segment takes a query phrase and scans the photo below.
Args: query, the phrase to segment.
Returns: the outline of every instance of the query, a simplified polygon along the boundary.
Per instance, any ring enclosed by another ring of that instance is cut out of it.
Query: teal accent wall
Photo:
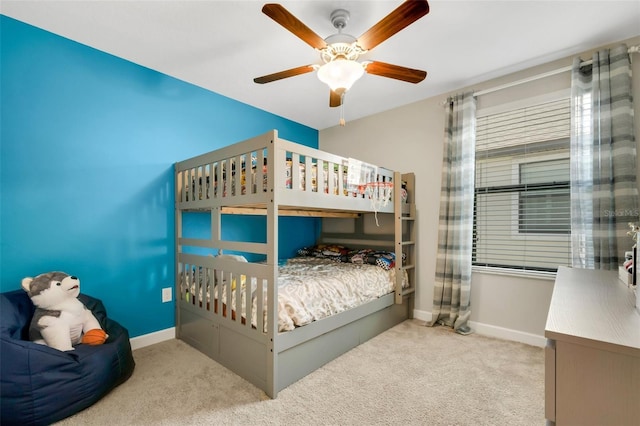
[[[174,265],[174,202],[173,163],[249,138],[275,128],[283,138],[316,148],[318,144],[318,131],[4,16],[0,16],[0,103],[0,291],[19,290],[21,278],[60,269],[80,278],[82,292],[102,299],[110,317],[127,327],[132,338],[175,326],[174,303],[161,303],[161,288],[173,287]],[[319,222],[292,218],[281,218],[281,254],[292,255],[297,247],[315,242]],[[260,219],[242,223],[237,217],[224,221],[223,236],[264,233]]]

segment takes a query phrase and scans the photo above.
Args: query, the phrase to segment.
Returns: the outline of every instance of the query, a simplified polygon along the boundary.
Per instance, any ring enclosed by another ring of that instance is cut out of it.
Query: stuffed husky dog
[[[74,350],[73,346],[83,342],[83,334],[96,329],[105,338],[96,340],[95,336],[96,332],[91,333],[92,338],[90,344],[103,344],[107,337],[94,315],[77,298],[80,292],[80,280],[63,272],[49,272],[36,276],[35,278],[27,277],[22,280],[22,287],[29,295],[36,308],[29,328],[29,338],[36,343],[43,344],[62,351]]]

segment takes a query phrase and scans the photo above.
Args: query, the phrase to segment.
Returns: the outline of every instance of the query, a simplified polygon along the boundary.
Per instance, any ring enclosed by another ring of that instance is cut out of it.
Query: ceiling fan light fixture
[[[342,107],[345,93],[365,73],[412,83],[420,83],[426,76],[427,72],[377,61],[367,61],[357,62],[358,58],[430,12],[427,0],[414,0],[403,2],[395,9],[367,30],[358,38],[343,32],[350,17],[349,11],[342,9],[333,10],[330,17],[332,23],[338,32],[323,39],[280,4],[268,3],[263,6],[262,12],[318,52],[324,65],[313,64],[305,65],[260,77],[254,78],[254,83],[263,84],[316,71],[319,79],[330,87],[329,107]]]
[[[337,93],[342,93],[348,91],[352,86],[364,73],[364,69],[363,65],[354,60],[342,59],[336,59],[326,63],[319,68],[317,73],[318,77],[321,81],[329,86],[331,90]]]

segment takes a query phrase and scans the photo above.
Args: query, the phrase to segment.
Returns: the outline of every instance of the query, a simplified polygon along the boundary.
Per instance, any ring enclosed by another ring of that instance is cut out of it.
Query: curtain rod
[[[515,86],[538,80],[544,78],[559,74],[565,72],[571,71],[572,66],[567,66],[558,69],[543,73],[519,80],[490,88],[478,91],[474,93],[474,96],[479,96]],[[640,53],[640,45],[629,47],[628,52],[629,54],[634,53]],[[588,65],[592,64],[593,60],[582,61],[580,65]],[[448,104],[446,100],[443,102],[443,106]]]

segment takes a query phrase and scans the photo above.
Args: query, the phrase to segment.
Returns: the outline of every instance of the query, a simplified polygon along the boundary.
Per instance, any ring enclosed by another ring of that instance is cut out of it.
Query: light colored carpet
[[[408,320],[352,350],[280,392],[277,399],[271,400],[260,390],[180,340],[171,340],[133,351],[137,366],[133,376],[93,406],[59,423],[65,425],[378,425],[544,425],[544,356],[542,348],[477,335],[461,336],[441,327],[427,328],[422,321]]]

